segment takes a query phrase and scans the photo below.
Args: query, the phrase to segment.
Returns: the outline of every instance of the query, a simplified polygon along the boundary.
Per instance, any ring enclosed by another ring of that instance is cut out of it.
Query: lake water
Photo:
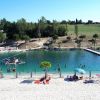
[[[11,67],[11,68],[15,66],[16,65],[9,65],[9,66],[4,64],[3,62],[2,64],[3,59],[8,58],[14,57],[14,56],[20,59],[20,60],[26,62],[23,64],[17,64],[16,67],[16,71],[19,72],[27,73],[28,72],[33,72],[42,73],[43,71],[44,70],[40,68],[40,65],[41,61],[50,61],[52,65],[50,69],[49,68],[49,72],[53,72],[53,73],[57,72],[58,63],[60,65],[61,69],[61,71],[65,73],[69,73],[73,72],[75,68],[80,67],[80,65],[85,65],[84,70],[89,71],[96,72],[96,71],[100,72],[100,56],[89,52],[87,51],[81,50],[77,50],[71,49],[73,50],[69,50],[53,51],[36,50],[34,51],[21,52],[13,53],[15,52],[5,53],[0,54],[0,59],[1,65],[0,65],[2,69],[3,73],[7,73],[7,67]]]

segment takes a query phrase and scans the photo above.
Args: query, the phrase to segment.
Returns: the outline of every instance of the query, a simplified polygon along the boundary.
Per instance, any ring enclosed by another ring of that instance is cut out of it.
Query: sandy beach
[[[70,82],[64,81],[64,78],[52,77],[49,84],[43,85],[45,84],[34,84],[34,79],[36,79],[36,77],[30,78],[26,77],[25,79],[25,77],[21,78],[23,77],[16,78],[12,77],[12,78],[5,77],[5,78],[0,79],[0,100],[100,100],[100,83],[92,83],[84,84],[83,81],[85,80],[81,80],[76,82]],[[30,83],[26,83],[29,81],[31,81]],[[42,76],[37,76],[40,77]]]

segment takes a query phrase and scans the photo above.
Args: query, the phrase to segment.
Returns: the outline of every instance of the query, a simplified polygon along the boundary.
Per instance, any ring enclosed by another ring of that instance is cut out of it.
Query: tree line
[[[72,24],[75,25],[76,30],[76,34],[78,33],[77,30],[78,32],[76,24],[93,24],[93,21],[89,20],[88,21],[87,23],[82,22],[82,20],[78,20],[76,19],[75,21],[67,20],[69,21],[63,20],[60,22],[59,22],[55,20],[54,19],[51,23],[51,21],[46,19],[45,17],[41,17],[36,24],[36,22],[28,22],[23,18],[22,18],[18,20],[16,21],[18,22],[12,22],[8,21],[4,18],[0,20],[0,42],[6,40],[4,39],[17,40],[29,40],[31,38],[45,37],[49,37],[64,36],[68,34],[68,24]]]
[[[8,39],[17,40],[27,40],[31,38],[45,37],[57,35],[59,36],[63,36],[67,34],[66,32],[67,30],[66,31],[67,27],[66,29],[67,25],[65,24],[61,24],[55,20],[52,21],[54,22],[52,22],[48,20],[44,17],[41,17],[40,21],[39,19],[37,23],[35,22],[36,23],[31,22],[27,22],[24,18],[19,19],[17,22],[12,22],[5,20],[7,19],[2,19],[0,22],[0,37],[2,34],[2,37],[4,37],[4,33],[6,34],[6,38]]]

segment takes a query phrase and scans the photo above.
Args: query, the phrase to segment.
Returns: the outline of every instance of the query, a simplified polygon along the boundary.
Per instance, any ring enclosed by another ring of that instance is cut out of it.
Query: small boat
[[[12,62],[6,63],[11,65],[16,64],[24,64],[26,63],[22,61],[18,61],[17,63]]]
[[[4,62],[4,64],[9,65],[15,64],[13,65],[18,64],[24,64],[26,62],[20,61],[18,60],[20,59],[14,59],[16,58],[12,59],[6,59],[2,62]]]

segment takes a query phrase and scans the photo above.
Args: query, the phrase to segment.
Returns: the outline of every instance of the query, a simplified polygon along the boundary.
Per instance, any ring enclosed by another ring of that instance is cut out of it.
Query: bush
[[[68,35],[67,40],[71,40],[71,37],[69,36]]]
[[[86,35],[80,35],[79,38],[84,39],[82,38],[86,38]]]
[[[62,43],[64,43],[68,42],[68,40],[63,40]]]
[[[58,38],[58,34],[57,36],[56,34],[52,36],[53,40],[59,39]]]

